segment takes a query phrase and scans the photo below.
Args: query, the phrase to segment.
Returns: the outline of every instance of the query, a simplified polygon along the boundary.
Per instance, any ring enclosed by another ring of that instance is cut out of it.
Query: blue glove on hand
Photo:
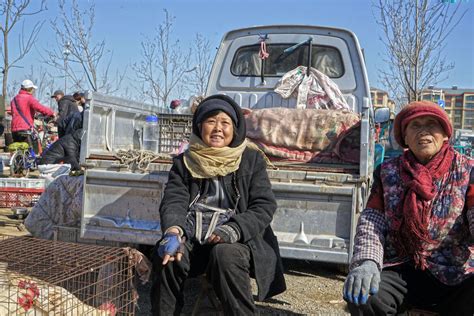
[[[185,243],[180,240],[182,239],[179,235],[179,234],[172,232],[167,232],[162,239],[159,244],[158,250],[158,254],[162,259],[166,255],[175,256],[177,252],[182,252],[182,248],[184,244]]]
[[[358,305],[367,303],[369,293],[372,295],[378,293],[380,278],[380,272],[375,262],[371,260],[365,260],[357,267],[350,271],[344,283],[343,296],[346,301]]]

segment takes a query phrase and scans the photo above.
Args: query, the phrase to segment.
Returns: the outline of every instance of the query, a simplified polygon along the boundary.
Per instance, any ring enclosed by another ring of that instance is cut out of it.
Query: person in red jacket
[[[22,82],[20,91],[12,100],[10,104],[11,106],[12,120],[11,126],[13,141],[18,142],[27,142],[29,146],[34,148],[35,152],[38,152],[38,146],[37,142],[33,140],[34,134],[33,132],[34,128],[34,116],[36,112],[55,118],[56,116],[54,112],[50,108],[40,104],[38,100],[32,95],[37,86],[34,85],[32,81],[27,79]]]

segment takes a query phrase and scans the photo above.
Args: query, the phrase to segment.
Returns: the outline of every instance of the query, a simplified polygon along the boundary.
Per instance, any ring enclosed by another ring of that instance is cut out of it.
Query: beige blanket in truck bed
[[[278,160],[282,159],[308,162],[312,161],[327,162],[332,161],[357,163],[359,155],[360,141],[358,137],[360,133],[359,125],[360,119],[358,114],[343,110],[307,109],[268,108],[269,109],[245,110],[245,115],[247,127],[247,137],[261,148],[271,159]]]

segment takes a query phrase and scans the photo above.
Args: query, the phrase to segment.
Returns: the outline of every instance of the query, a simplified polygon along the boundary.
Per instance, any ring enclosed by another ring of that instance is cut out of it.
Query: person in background
[[[176,100],[172,100],[170,104],[170,108],[172,111],[172,113],[178,113],[178,110],[181,105],[181,101],[178,99],[174,99]]]
[[[73,94],[74,101],[79,111],[70,114],[60,122],[57,129],[61,129],[61,136],[65,136],[72,133],[77,130],[82,128],[83,122],[84,108],[86,104],[85,94],[77,92]]]
[[[71,165],[71,170],[80,170],[79,160],[81,143],[81,139],[83,134],[82,129],[78,129],[72,133],[64,136],[52,144],[50,148],[43,154],[38,164],[41,165],[48,164],[52,164],[65,163]]]
[[[77,103],[81,113],[77,113],[67,118],[67,123],[66,134],[69,134],[73,132],[78,129],[82,129],[83,123],[84,110],[86,109],[86,102],[85,93],[76,92],[75,94],[74,92],[74,97]]]
[[[65,119],[68,116],[73,113],[75,113],[79,111],[75,99],[70,95],[64,95],[64,92],[61,90],[55,90],[51,97],[55,99],[58,105],[58,112],[59,116],[58,121]]]
[[[79,110],[75,100],[72,95],[64,95],[64,92],[61,90],[56,90],[51,97],[57,101],[58,105],[58,109],[59,117],[57,121],[58,131],[58,137],[60,138],[65,135],[66,124],[64,122],[67,117],[75,113],[79,112]]]
[[[225,315],[252,315],[257,312],[251,290],[250,275],[255,277],[258,287],[258,299],[261,300],[283,292],[286,288],[277,240],[270,226],[276,207],[276,202],[267,173],[265,160],[262,153],[247,147],[245,119],[240,108],[229,96],[215,95],[207,98],[199,106],[193,116],[193,127],[189,149],[175,158],[159,209],[163,235],[153,253],[154,275],[151,294],[152,315],[179,315],[184,303],[183,286],[187,277],[204,273],[214,289],[222,305]],[[212,221],[208,214],[214,214]]]
[[[176,99],[171,101],[170,106],[171,112],[174,114],[192,114],[190,107],[186,106],[185,105],[185,100]]]
[[[82,112],[85,108],[86,103],[85,94],[80,92],[76,92],[73,94],[73,98],[74,98],[76,103],[78,107],[80,112]]]
[[[344,286],[343,294],[352,315],[401,315],[412,307],[430,310],[443,315],[474,315],[474,161],[455,151],[449,141],[453,130],[449,117],[442,108],[431,102],[419,101],[411,103],[400,111],[394,120],[394,136],[399,145],[407,149],[400,156],[384,162],[375,170],[372,188],[366,207],[360,216],[356,231],[353,257]]]
[[[75,131],[79,129],[82,129],[83,125],[83,120],[84,112],[77,112],[70,115],[63,121],[64,127],[64,136],[71,134]]]
[[[56,115],[50,108],[40,104],[38,100],[32,95],[37,88],[32,81],[27,79],[23,81],[19,92],[12,100],[10,104],[12,115],[12,124],[11,122],[12,137],[14,142],[26,142],[33,148],[36,153],[38,153],[38,145],[36,131],[34,125],[34,117],[37,112],[55,119]]]

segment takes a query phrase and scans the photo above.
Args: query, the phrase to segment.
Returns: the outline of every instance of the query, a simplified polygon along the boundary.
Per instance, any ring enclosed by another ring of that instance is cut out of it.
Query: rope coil
[[[144,172],[148,171],[150,163],[157,159],[169,159],[172,157],[168,154],[156,153],[151,151],[145,150],[140,150],[131,149],[127,150],[119,150],[114,156],[119,159],[121,164],[127,165],[128,170],[133,171],[140,170],[138,171]]]

